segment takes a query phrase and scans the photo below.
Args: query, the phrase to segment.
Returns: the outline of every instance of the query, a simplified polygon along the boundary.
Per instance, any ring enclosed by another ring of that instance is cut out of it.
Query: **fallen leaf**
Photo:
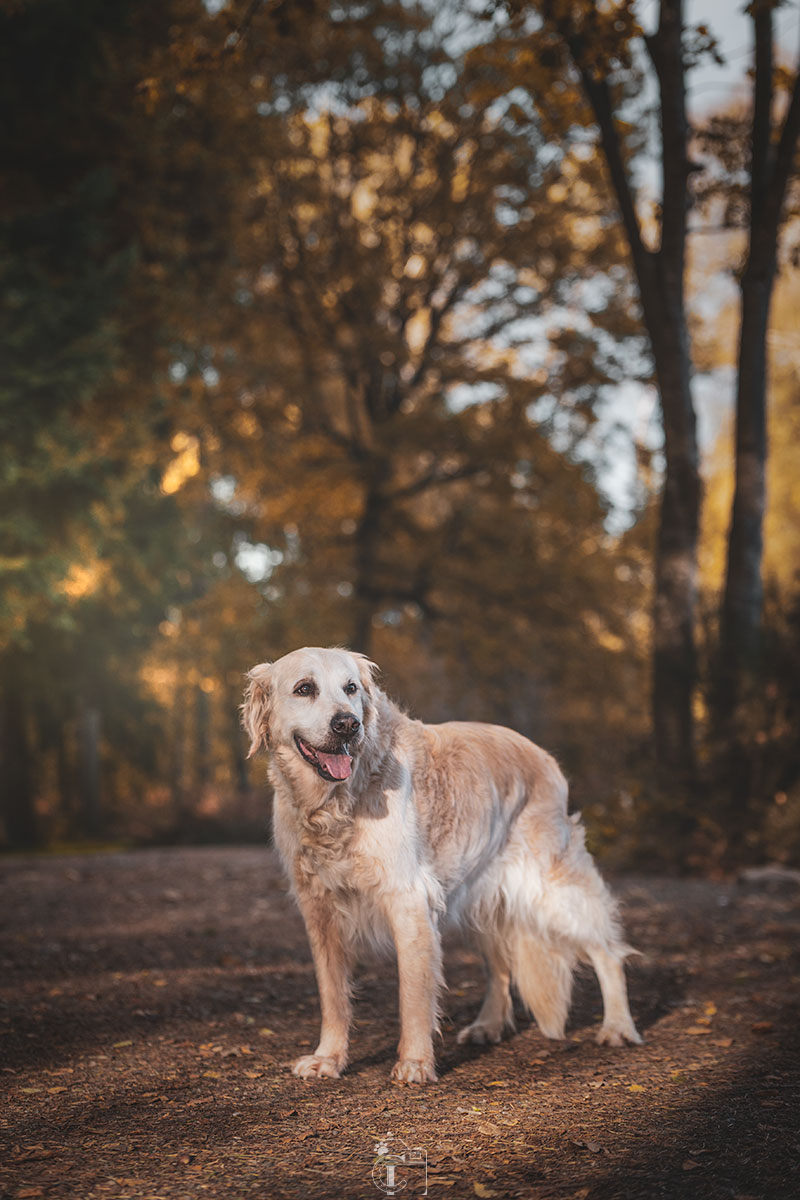
[[[716,1005],[712,1002],[707,1002],[704,1007],[704,1010],[707,1016],[712,1016],[716,1014],[718,1010]]]
[[[709,1027],[705,1026],[695,1025],[687,1028],[685,1031],[688,1035],[697,1036],[702,1036],[709,1035],[711,1031]]]
[[[479,1132],[489,1136],[496,1136],[501,1134],[501,1130],[497,1125],[490,1122],[485,1122],[477,1126]]]
[[[629,1085],[629,1091],[634,1092],[644,1092],[645,1088],[643,1086],[636,1083],[632,1083],[634,1084]]]
[[[267,1037],[275,1036],[275,1031],[267,1027],[263,1027],[258,1030],[258,1033],[260,1036]]]
[[[495,1197],[498,1193],[482,1184],[476,1181],[473,1185],[474,1191],[477,1196],[483,1198]]]
[[[121,1048],[133,1045],[133,1040],[123,1040],[112,1044],[112,1048]]]
[[[712,1039],[711,1044],[722,1048],[729,1048],[733,1043],[733,1037],[725,1037],[723,1038]]]
[[[692,1170],[697,1168],[702,1164],[690,1159],[688,1159],[683,1162],[682,1167],[683,1170],[686,1171]]]
[[[497,1080],[489,1082],[488,1086],[493,1087],[507,1087],[508,1085],[507,1081]]]
[[[755,1033],[767,1033],[772,1031],[774,1027],[772,1021],[759,1021],[751,1025],[751,1031]]]

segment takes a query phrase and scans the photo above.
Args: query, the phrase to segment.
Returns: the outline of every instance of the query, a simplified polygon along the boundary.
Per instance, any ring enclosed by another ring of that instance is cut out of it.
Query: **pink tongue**
[[[338,780],[345,780],[351,775],[352,757],[348,755],[335,755],[327,754],[317,750],[316,755],[319,762],[329,775]]]

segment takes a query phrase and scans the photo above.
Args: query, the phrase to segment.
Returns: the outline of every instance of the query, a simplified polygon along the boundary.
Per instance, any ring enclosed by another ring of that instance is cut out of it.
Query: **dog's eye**
[[[346,694],[351,695],[357,692],[357,685],[351,681],[344,686],[344,690]]]
[[[294,690],[294,694],[300,696],[310,696],[313,692],[313,685],[307,681],[297,684]]]

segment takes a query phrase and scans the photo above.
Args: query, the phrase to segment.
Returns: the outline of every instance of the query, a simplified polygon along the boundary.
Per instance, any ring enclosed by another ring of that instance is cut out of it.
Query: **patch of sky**
[[[237,567],[250,583],[261,583],[269,579],[274,569],[285,560],[282,551],[275,549],[264,543],[255,543],[248,541],[242,534],[235,537],[234,560]]]
[[[245,513],[247,506],[243,500],[236,498],[236,479],[230,475],[214,477],[210,484],[210,490],[216,506],[231,516],[240,516]]]
[[[488,403],[499,398],[503,390],[499,385],[489,382],[481,381],[474,383],[460,383],[448,388],[446,395],[446,404],[451,411],[457,413],[477,404]]]
[[[236,481],[234,477],[230,475],[213,477],[210,485],[210,489],[215,500],[222,506],[228,505],[233,499],[236,489]]]

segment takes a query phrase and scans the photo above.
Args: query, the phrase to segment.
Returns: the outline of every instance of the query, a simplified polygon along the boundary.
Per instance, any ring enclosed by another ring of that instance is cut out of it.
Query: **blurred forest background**
[[[685,88],[698,64],[718,54],[711,28],[689,25],[681,0],[416,3],[406,0],[3,0],[0,4],[0,642],[3,840],[11,848],[81,839],[172,840],[265,837],[268,803],[263,762],[247,763],[237,715],[246,668],[304,644],[351,644],[379,662],[387,690],[423,719],[478,718],[509,724],[550,748],[563,764],[595,847],[616,863],[714,869],[749,859],[800,860],[800,275],[795,151],[800,125],[796,48],[778,46],[771,0],[754,0],[743,85],[689,124]]]

